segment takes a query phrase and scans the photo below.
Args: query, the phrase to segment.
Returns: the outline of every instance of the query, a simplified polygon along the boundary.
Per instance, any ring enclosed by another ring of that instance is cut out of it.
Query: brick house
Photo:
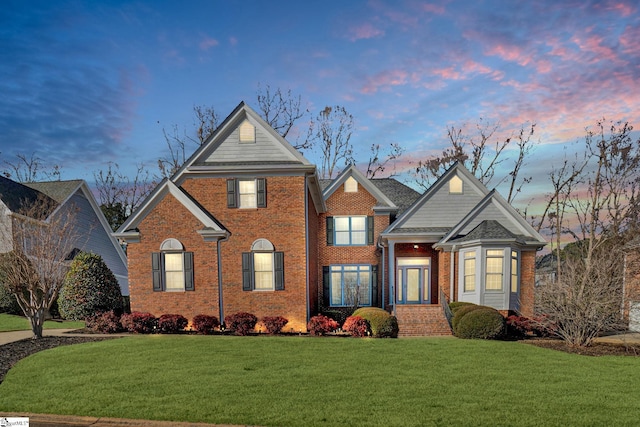
[[[178,313],[190,318],[198,314],[214,314],[220,317],[240,311],[251,312],[258,317],[282,315],[290,320],[284,330],[305,331],[308,319],[319,312],[347,310],[356,306],[378,306],[396,313],[403,335],[450,334],[442,305],[450,300],[473,301],[507,311],[531,312],[533,307],[534,263],[536,250],[546,243],[495,191],[489,191],[461,165],[453,165],[423,196],[394,179],[368,179],[353,166],[348,166],[335,180],[318,180],[316,168],[246,105],[242,102],[172,177],[161,182],[137,211],[114,234],[128,243],[129,281],[132,310],[148,311],[154,314]]]

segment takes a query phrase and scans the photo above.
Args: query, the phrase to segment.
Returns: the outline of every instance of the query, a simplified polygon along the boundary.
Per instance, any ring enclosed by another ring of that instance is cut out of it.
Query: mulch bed
[[[86,337],[71,336],[67,337],[61,336],[48,336],[38,340],[28,339],[22,340],[10,343],[0,346],[0,384],[3,381],[6,374],[13,365],[23,358],[40,351],[61,346],[95,341],[99,341],[116,338],[106,337],[99,337],[88,334]]]
[[[589,356],[640,356],[640,344],[625,344],[603,343],[594,343],[588,347],[572,347],[568,345],[563,341],[554,339],[529,339],[522,342],[544,348],[551,349],[568,353]]]

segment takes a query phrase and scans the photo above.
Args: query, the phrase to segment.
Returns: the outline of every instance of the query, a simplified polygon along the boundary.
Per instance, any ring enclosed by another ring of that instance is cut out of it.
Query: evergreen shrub
[[[389,331],[389,328],[393,329],[393,321],[389,320],[391,314],[382,308],[372,307],[364,307],[356,310],[352,316],[359,316],[368,321],[370,326],[372,335],[375,337],[381,337],[381,334],[386,323],[389,322],[385,328],[385,336],[392,336],[393,331]],[[397,319],[395,323],[397,329]],[[397,336],[397,331],[395,335]]]
[[[122,326],[120,322],[120,316],[113,311],[107,311],[109,312],[98,313],[86,319],[86,328],[92,331],[105,334],[116,333],[120,332],[123,330]]]
[[[101,256],[93,253],[80,252],[71,263],[70,268],[65,278],[58,300],[59,311],[62,317],[69,320],[83,320],[96,314],[108,311],[113,311],[117,314],[122,314],[123,301],[119,285],[114,275],[104,262]]]
[[[363,318],[359,316],[349,316],[345,321],[342,327],[343,330],[350,333],[353,337],[364,337],[370,334],[370,330],[369,326],[368,321]]]
[[[503,337],[505,330],[505,320],[501,313],[492,308],[485,307],[480,309],[469,312],[460,320],[457,326],[456,337],[468,339],[497,339]]]

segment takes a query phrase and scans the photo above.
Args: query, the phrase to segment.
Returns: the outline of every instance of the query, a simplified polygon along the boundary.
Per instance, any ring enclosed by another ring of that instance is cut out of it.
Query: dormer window
[[[255,143],[256,141],[255,135],[256,131],[255,126],[252,125],[248,120],[244,120],[239,127],[239,143]]]
[[[344,186],[344,192],[357,192],[358,190],[358,182],[351,176],[345,181]]]
[[[457,176],[454,176],[450,179],[449,184],[449,193],[452,194],[463,194],[463,183],[461,179]]]

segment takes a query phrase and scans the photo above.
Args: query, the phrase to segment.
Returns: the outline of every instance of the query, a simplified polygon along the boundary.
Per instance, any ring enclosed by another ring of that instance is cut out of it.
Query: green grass
[[[515,342],[460,340],[452,338],[406,339],[401,340],[334,338],[194,336],[133,336],[127,338],[62,347],[38,353],[18,363],[8,374],[0,387],[0,411],[69,414],[93,416],[276,426],[425,426],[436,425],[477,426],[560,426],[637,425],[640,396],[640,357],[590,357],[567,354]]]
[[[32,330],[29,321],[26,317],[6,314],[2,313],[0,316],[0,332],[27,330]],[[45,329],[79,329],[85,327],[85,323],[80,321],[66,321],[62,322],[56,321],[45,321],[44,326]]]

